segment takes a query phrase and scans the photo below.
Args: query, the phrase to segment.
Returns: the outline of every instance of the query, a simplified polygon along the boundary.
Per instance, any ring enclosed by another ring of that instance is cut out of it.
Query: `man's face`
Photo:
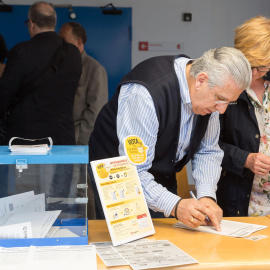
[[[195,91],[195,94],[191,100],[192,102],[192,109],[195,114],[201,115],[205,115],[217,111],[221,114],[225,112],[228,106],[235,106],[228,104],[237,100],[240,94],[244,90],[236,86],[235,82],[231,79],[228,79],[223,87],[219,87],[215,86],[211,89],[208,85],[208,80],[202,81]]]
[[[74,45],[79,48],[79,44],[78,39],[74,36],[72,32],[72,28],[69,26],[65,26],[61,28],[59,32],[59,36],[63,38],[65,41]]]

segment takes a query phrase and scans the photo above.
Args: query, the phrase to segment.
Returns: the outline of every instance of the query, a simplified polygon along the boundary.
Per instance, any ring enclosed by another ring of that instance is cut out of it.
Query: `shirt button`
[[[247,194],[247,198],[249,198],[249,196],[251,195]]]
[[[259,135],[257,134],[256,133],[255,138],[259,138]]]

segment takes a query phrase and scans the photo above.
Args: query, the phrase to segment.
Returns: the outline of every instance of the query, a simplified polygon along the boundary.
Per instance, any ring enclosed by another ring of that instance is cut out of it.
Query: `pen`
[[[193,192],[191,191],[190,190],[190,194],[194,200],[195,199],[197,201],[198,201]],[[207,219],[207,221],[211,222],[210,221],[208,217],[206,217],[208,216],[204,214],[206,219]]]

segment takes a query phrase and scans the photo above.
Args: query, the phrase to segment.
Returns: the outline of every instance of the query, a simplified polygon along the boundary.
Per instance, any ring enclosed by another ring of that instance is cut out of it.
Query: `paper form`
[[[30,222],[32,227],[33,238],[44,238],[57,218],[61,211],[59,210],[54,210],[56,211],[34,212],[19,212],[9,214],[0,218],[0,226],[5,226],[17,224],[18,225],[23,223]],[[13,234],[13,230],[11,229],[10,228],[10,232],[11,236]]]
[[[267,228],[267,226],[253,224],[240,222],[226,220],[222,220],[220,224],[221,228],[220,232],[216,231],[214,227],[210,226],[200,226],[197,228],[191,228],[184,224],[180,222],[172,226],[176,227],[203,232],[204,232],[221,235],[235,237],[245,237],[249,235],[254,232]]]
[[[135,243],[126,244],[121,246],[113,247],[130,265],[134,270],[147,269],[154,268],[167,267],[179,265],[184,265],[198,263],[198,261],[193,258],[183,251],[166,240],[159,240],[155,241],[152,241],[133,244]]]
[[[95,246],[89,245],[83,246],[59,246],[41,247],[31,246],[30,248],[29,255],[27,261],[27,270],[37,270],[59,269],[72,270],[80,268],[83,269],[89,269],[93,270],[97,269],[96,252]]]
[[[3,270],[15,270],[20,269],[24,270],[25,268],[25,263],[26,265],[28,255],[29,247],[17,247],[13,248],[0,248],[0,269]]]
[[[30,191],[28,192],[27,192],[10,196],[2,198],[0,198],[0,217],[4,215],[8,214],[13,211],[23,206],[29,202],[34,195],[34,191]]]

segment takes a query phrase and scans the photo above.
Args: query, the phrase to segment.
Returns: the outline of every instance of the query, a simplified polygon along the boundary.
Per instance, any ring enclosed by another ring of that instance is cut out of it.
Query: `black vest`
[[[207,128],[208,122],[210,115],[202,116],[198,116],[195,128],[190,144],[189,150],[182,160],[175,162],[177,148],[178,144],[181,118],[181,103],[179,83],[174,68],[174,59],[180,56],[160,56],[148,59],[139,64],[121,80],[113,97],[103,108],[98,117],[89,142],[89,155],[90,161],[100,159],[119,156],[118,150],[119,142],[116,132],[116,120],[118,105],[118,99],[121,86],[127,83],[137,83],[143,85],[149,92],[153,100],[159,123],[159,128],[155,150],[155,156],[149,171],[155,178],[157,182],[168,188],[175,184],[175,173],[180,171],[187,163],[191,159],[198,148]],[[188,58],[186,55],[180,55],[183,57]],[[126,134],[128,135],[135,135],[137,134]]]

